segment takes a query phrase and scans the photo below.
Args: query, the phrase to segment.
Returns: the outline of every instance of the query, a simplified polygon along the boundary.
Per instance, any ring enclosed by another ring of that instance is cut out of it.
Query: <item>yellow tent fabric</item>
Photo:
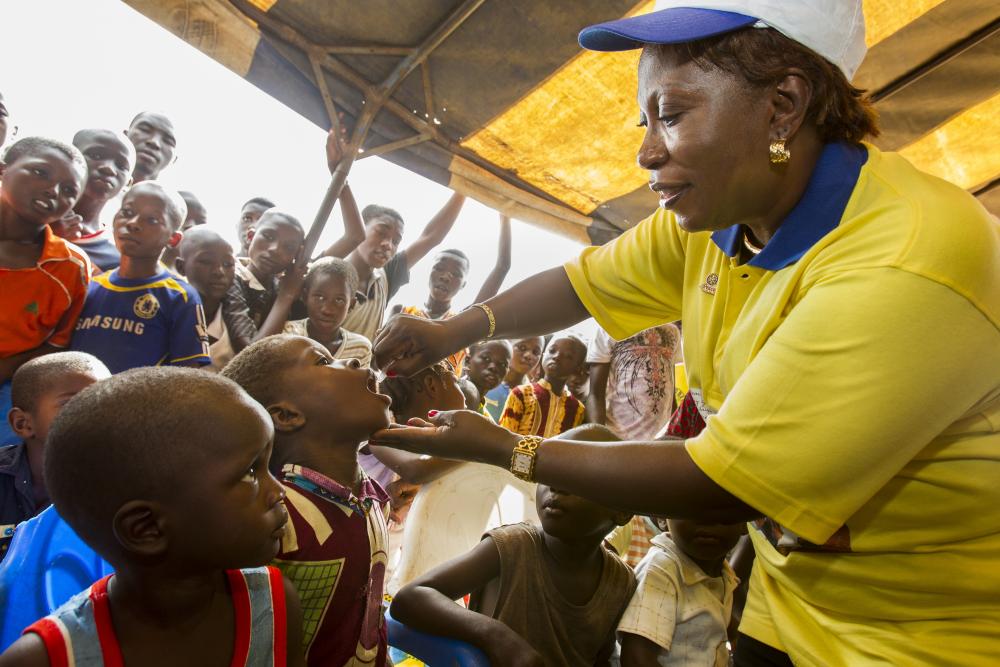
[[[654,209],[656,202],[633,158],[642,134],[636,126],[635,75],[638,53],[596,54],[581,51],[574,38],[585,25],[652,10],[651,0],[576,0],[570,4],[530,0],[478,0],[467,18],[432,51],[420,69],[403,80],[377,118],[364,148],[513,215],[583,241],[603,242],[633,225]],[[887,150],[899,150],[914,163],[975,193],[993,213],[1000,213],[1000,101],[1000,4],[993,0],[864,0],[869,53],[854,81],[871,92],[882,119],[883,136],[874,143]],[[370,0],[360,4],[347,0],[125,0],[128,4],[315,122],[328,127],[330,102],[347,113],[349,123],[372,98],[371,90],[453,13],[470,7],[470,0]]]

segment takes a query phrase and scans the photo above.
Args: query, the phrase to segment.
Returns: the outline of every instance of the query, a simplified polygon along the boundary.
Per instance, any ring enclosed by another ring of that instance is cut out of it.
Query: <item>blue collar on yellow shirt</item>
[[[862,145],[839,142],[827,144],[822,151],[802,197],[761,252],[750,261],[749,265],[776,271],[795,263],[817,242],[838,226],[858,179],[861,168],[868,159],[867,150]],[[738,255],[743,242],[742,225],[734,226],[712,233],[712,240],[726,255],[732,257]]]

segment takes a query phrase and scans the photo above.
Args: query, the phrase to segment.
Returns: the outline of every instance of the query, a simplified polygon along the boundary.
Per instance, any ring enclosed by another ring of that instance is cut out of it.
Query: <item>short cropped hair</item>
[[[140,182],[130,187],[126,194],[132,190],[137,188],[158,190],[160,195],[164,197],[168,203],[168,208],[174,215],[174,219],[171,223],[171,230],[175,232],[181,228],[187,216],[187,204],[179,192],[164,187],[156,181],[149,180]]]
[[[178,193],[185,202],[190,205],[191,202],[194,202],[198,204],[202,203],[195,194],[189,191],[183,191],[178,191]]]
[[[343,278],[351,295],[357,291],[359,283],[359,278],[355,267],[349,262],[344,259],[331,257],[323,257],[310,265],[303,284],[303,293],[308,293],[314,283],[322,277],[339,276]]]
[[[789,67],[801,68],[812,87],[812,95],[806,111],[806,118],[817,126],[822,142],[844,141],[858,143],[867,136],[878,137],[877,112],[865,91],[853,86],[838,67],[810,49],[772,29],[745,28],[735,31],[683,44],[659,45],[651,48],[680,55],[706,69],[711,66],[741,78],[754,87],[773,85],[781,80]]]
[[[266,407],[281,399],[283,392],[282,378],[285,370],[289,365],[288,353],[285,347],[294,336],[286,334],[279,334],[266,337],[250,345],[234,356],[221,372],[222,376],[231,380],[241,387],[256,401]]]
[[[128,139],[121,133],[106,129],[98,128],[84,128],[75,133],[72,140],[73,145],[79,148],[79,144],[92,137],[103,137],[118,142],[121,146],[125,146],[129,151],[134,153],[134,147]]]
[[[293,227],[304,237],[305,233],[304,228],[298,219],[288,213],[272,208],[264,212],[258,222],[258,229],[267,221],[275,219],[279,219],[286,224]]]
[[[440,378],[453,374],[451,366],[447,361],[442,360],[410,377],[398,375],[387,377],[379,383],[379,391],[389,396],[392,400],[391,408],[396,418],[407,411],[410,405],[417,388],[421,385],[423,380],[429,374],[433,374]]]
[[[513,354],[513,348],[511,342],[505,339],[487,339],[475,343],[470,346],[468,350],[468,357],[474,356],[482,348],[490,344],[502,344]]]
[[[439,251],[436,255],[436,257],[443,255],[448,255],[459,258],[465,262],[468,267],[471,263],[469,257],[463,251],[456,249],[447,249]]]
[[[206,242],[211,243],[219,242],[224,243],[231,248],[231,245],[219,234],[205,225],[198,225],[185,232],[177,249],[183,257],[185,250],[193,245]]]
[[[404,223],[402,216],[396,210],[383,206],[375,204],[370,204],[363,209],[362,213],[362,217],[365,224],[369,223],[376,219],[382,218],[391,220],[397,222],[401,227]]]
[[[109,377],[110,373],[106,366],[96,357],[87,353],[75,351],[64,351],[39,356],[25,363],[14,373],[11,383],[11,405],[29,413],[36,409],[39,399],[67,374],[92,374],[100,378]]]
[[[588,350],[588,345],[585,339],[580,335],[571,331],[564,331],[553,335],[548,341],[546,347],[546,351],[553,341],[561,339],[569,339],[576,343],[582,350],[583,357],[585,362]]]
[[[88,387],[71,399],[54,421],[47,438],[44,475],[49,493],[62,518],[88,543],[105,556],[116,549],[111,524],[118,509],[131,499],[167,499],[191,472],[210,462],[207,448],[214,436],[211,426],[214,417],[232,408],[223,399],[228,398],[251,405],[245,394],[233,381],[196,369],[169,367],[144,367],[123,372]]]
[[[85,169],[87,165],[83,155],[74,145],[45,137],[33,136],[22,138],[7,148],[3,156],[3,163],[10,164],[23,157],[36,155],[46,149],[53,149],[62,153],[73,163],[81,164]]]
[[[254,197],[245,202],[241,207],[242,209],[250,205],[256,205],[270,209],[276,207],[276,204],[272,201],[266,198],[262,197]]]

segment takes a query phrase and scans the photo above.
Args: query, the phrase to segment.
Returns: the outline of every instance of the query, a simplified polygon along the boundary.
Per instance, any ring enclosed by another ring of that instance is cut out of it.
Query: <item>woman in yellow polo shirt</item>
[[[969,194],[861,141],[876,131],[872,106],[848,83],[866,51],[860,0],[682,0],[659,3],[655,13],[589,27],[579,36],[582,46],[598,50],[643,49],[638,74],[639,121],[647,130],[637,156],[662,204],[656,213],[607,246],[589,248],[568,265],[543,272],[444,323],[399,318],[376,338],[376,357],[389,372],[410,373],[484,337],[514,338],[559,330],[592,315],[616,339],[670,320],[683,320],[690,394],[708,423],[701,435],[679,442],[600,444],[521,438],[468,413],[451,413],[376,434],[379,444],[497,465],[602,503],[644,513],[717,521],[749,520],[757,557],[737,649],[737,665],[991,664],[1000,653],[1000,408],[1000,228]]]

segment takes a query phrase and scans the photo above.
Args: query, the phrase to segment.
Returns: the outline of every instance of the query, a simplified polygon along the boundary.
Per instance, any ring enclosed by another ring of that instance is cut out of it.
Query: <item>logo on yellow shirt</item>
[[[714,273],[710,273],[706,278],[704,283],[700,286],[701,290],[710,295],[715,295],[717,290],[717,284],[719,280],[718,274]]]
[[[148,293],[138,296],[134,303],[133,310],[136,315],[144,319],[151,319],[156,315],[160,307],[160,304],[154,295]]]

